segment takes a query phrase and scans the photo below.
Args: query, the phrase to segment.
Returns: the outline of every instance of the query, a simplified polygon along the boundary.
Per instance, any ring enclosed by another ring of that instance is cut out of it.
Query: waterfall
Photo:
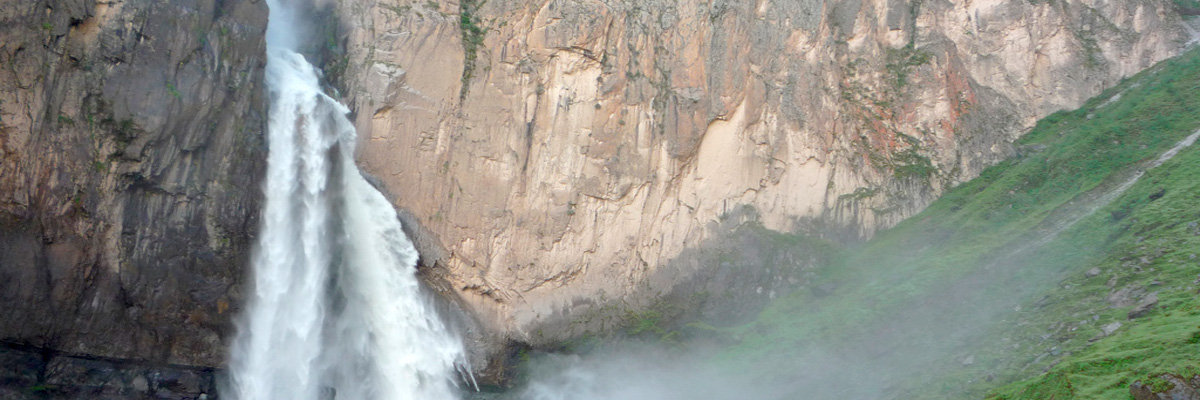
[[[414,269],[418,254],[403,232],[392,204],[366,181],[354,163],[355,129],[346,116],[348,109],[322,92],[317,70],[295,51],[298,33],[305,31],[294,10],[277,0],[267,2],[272,14],[268,25],[266,83],[269,93],[269,150],[261,233],[253,261],[253,283],[230,358],[230,384],[226,396],[241,400],[376,399],[449,399],[455,397],[455,364],[463,358],[462,342],[451,334],[421,293]]]

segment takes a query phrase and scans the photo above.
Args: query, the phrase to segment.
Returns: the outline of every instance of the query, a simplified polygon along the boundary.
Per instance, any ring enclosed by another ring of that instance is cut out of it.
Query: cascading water
[[[455,397],[455,364],[463,358],[462,344],[447,329],[421,294],[413,269],[419,255],[405,235],[392,205],[364,179],[353,162],[355,129],[345,115],[349,109],[322,93],[317,71],[296,50],[297,13],[281,0],[267,1],[271,12],[267,37],[268,57],[266,79],[270,97],[268,170],[265,184],[266,200],[259,246],[253,261],[254,287],[231,354],[229,397],[245,400],[284,399],[447,399]]]

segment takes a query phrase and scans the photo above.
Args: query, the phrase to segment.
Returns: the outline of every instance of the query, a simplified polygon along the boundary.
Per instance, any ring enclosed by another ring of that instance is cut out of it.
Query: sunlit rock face
[[[1187,40],[1169,1],[873,1],[869,0],[743,1],[338,1],[346,56],[330,62],[356,115],[362,143],[358,155],[362,168],[375,175],[425,232],[417,237],[430,270],[444,279],[489,329],[505,337],[535,344],[557,340],[613,322],[593,315],[618,299],[634,308],[710,267],[702,263],[679,263],[679,256],[752,219],[773,230],[812,232],[834,239],[863,238],[917,212],[950,185],[966,180],[1012,152],[1010,143],[1042,116],[1076,105],[1122,78],[1178,52]]]
[[[160,381],[132,378],[165,363],[211,367],[222,364],[233,310],[241,303],[239,288],[257,220],[262,165],[264,31],[267,15],[265,4],[256,0],[116,0],[70,0],[62,1],[7,1],[0,4],[0,117],[0,310],[0,342],[33,347],[42,369],[36,384],[6,375],[6,385],[69,387],[77,384],[143,393],[156,388]],[[191,397],[213,386],[193,370],[159,374]],[[145,363],[126,373],[112,372],[123,358]],[[48,357],[60,353],[89,359]]]

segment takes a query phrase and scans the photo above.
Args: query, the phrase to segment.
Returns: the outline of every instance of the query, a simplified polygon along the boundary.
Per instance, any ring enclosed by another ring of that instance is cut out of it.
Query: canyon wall
[[[750,222],[774,231],[812,234],[833,240],[860,239],[916,213],[948,187],[976,176],[982,169],[1013,153],[1011,143],[1041,116],[1076,105],[1122,78],[1179,52],[1187,40],[1172,2],[1155,0],[1101,1],[980,0],[956,2],[927,0],[679,1],[558,0],[476,1],[345,0],[337,2],[342,32],[335,44],[348,50],[326,64],[354,111],[360,131],[360,162],[411,215],[429,274],[443,280],[492,333],[532,345],[551,343],[613,322],[593,315],[608,309],[616,314],[644,306],[714,266],[687,256]],[[780,271],[805,261],[781,261]]]
[[[260,0],[60,0],[52,1],[8,1],[0,4],[0,309],[0,334],[6,385],[36,387],[50,392],[69,387],[158,393],[211,391],[212,381],[187,366],[219,367],[225,356],[225,343],[242,296],[241,284],[257,224],[261,177],[266,151],[263,135],[265,106],[262,79],[267,6]],[[171,372],[152,365],[177,365],[184,369]],[[131,371],[117,371],[124,362],[138,364]],[[170,381],[164,388],[150,375]]]
[[[892,0],[712,1],[519,0],[495,1],[328,0],[341,31],[333,36],[325,25],[313,28],[314,50],[354,111],[360,131],[360,163],[391,196],[423,253],[423,273],[477,319],[492,345],[510,340],[539,346],[612,325],[624,315],[668,296],[726,291],[739,304],[757,304],[804,280],[803,269],[820,262],[820,244],[782,240],[775,232],[803,233],[836,241],[860,239],[912,215],[949,187],[1014,152],[1010,143],[1043,115],[1077,104],[1127,75],[1177,53],[1187,40],[1172,2],[1159,0],[906,2]],[[231,324],[244,295],[242,284],[257,225],[264,155],[263,33],[268,11],[261,0],[41,0],[0,4],[0,307],[0,358],[6,360],[8,382],[104,387],[105,382],[70,382],[99,364],[133,363],[108,377],[119,390],[211,392],[211,368],[222,364]],[[173,384],[145,379],[164,365],[180,367]]]

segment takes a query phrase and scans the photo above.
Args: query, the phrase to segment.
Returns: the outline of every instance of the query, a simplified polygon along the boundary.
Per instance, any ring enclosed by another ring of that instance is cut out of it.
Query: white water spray
[[[253,262],[253,290],[231,354],[229,397],[242,400],[407,399],[435,400],[455,398],[455,364],[463,358],[462,343],[449,332],[422,295],[413,269],[419,255],[403,232],[392,205],[364,179],[353,162],[355,129],[345,115],[349,109],[321,92],[317,70],[296,51],[296,32],[302,30],[296,11],[278,1],[267,1],[271,12],[267,38],[268,56],[266,79],[270,99],[268,167],[265,186],[266,200],[260,240]]]

